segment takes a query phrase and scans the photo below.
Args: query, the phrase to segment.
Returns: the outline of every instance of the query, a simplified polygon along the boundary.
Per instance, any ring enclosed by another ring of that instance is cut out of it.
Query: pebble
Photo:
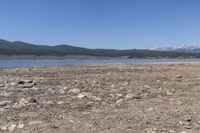
[[[0,130],[3,131],[7,130],[7,127],[6,126],[2,126],[1,125]]]
[[[20,129],[24,128],[25,124],[19,123],[17,127],[19,129]]]
[[[72,93],[75,94],[79,94],[80,93],[80,89],[79,89],[75,88],[77,89],[72,89],[67,92],[68,94]]]
[[[37,103],[37,100],[33,98],[28,98],[28,102],[31,103]]]
[[[5,85],[4,84],[0,84],[0,87],[5,87]]]
[[[179,75],[177,76],[175,77],[177,78],[183,78],[183,76]]]
[[[24,84],[25,84],[25,81],[19,81],[18,84],[21,84],[19,85]]]
[[[39,89],[36,87],[32,87],[31,90],[37,91]]]
[[[33,84],[31,83],[27,83],[23,85],[23,88],[32,88],[33,86]]]
[[[27,124],[31,126],[35,125],[39,125],[43,123],[42,121],[31,121]]]
[[[65,103],[62,101],[60,101],[56,104],[63,105]]]
[[[79,99],[86,97],[90,97],[91,93],[81,92],[83,93],[81,93],[76,97],[79,98],[81,98]]]
[[[192,117],[190,116],[185,116],[185,120],[189,122],[192,121]]]
[[[148,108],[147,111],[151,111],[155,109],[152,108]]]
[[[4,91],[0,93],[0,96],[7,97],[9,97],[10,96],[12,92],[8,92],[10,93]]]
[[[26,99],[22,98],[21,98],[18,103],[15,103],[14,107],[20,108],[25,106],[29,103],[28,102]]]
[[[17,125],[15,124],[11,124],[8,129],[9,129],[10,133],[11,132],[15,129]]]
[[[116,103],[118,104],[123,102],[124,100],[123,99],[119,99],[119,101],[118,99]]]
[[[181,133],[190,133],[187,131],[181,131]]]
[[[11,103],[11,101],[7,100],[3,101],[1,101],[0,104],[0,106],[5,106]]]

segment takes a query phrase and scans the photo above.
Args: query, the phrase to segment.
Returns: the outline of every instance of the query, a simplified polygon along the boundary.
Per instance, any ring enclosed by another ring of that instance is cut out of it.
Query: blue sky
[[[123,49],[146,48],[161,46],[178,46],[182,44],[200,45],[200,0],[1,0],[0,7],[0,38],[12,41],[16,41],[16,40],[45,45],[67,44],[84,47],[93,48],[108,48]]]

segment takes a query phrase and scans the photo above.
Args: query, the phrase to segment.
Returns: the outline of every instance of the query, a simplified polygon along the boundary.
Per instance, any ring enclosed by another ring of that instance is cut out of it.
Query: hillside
[[[134,49],[130,50],[125,50],[105,49],[92,49],[77,47],[72,46],[68,45],[46,46],[48,45],[36,45],[28,43],[18,41],[12,42],[4,40],[0,40],[0,55],[3,56],[53,56],[57,57],[72,56],[83,56],[104,57],[108,57],[117,58],[121,57],[128,58],[200,58],[200,54],[198,53],[192,53],[176,52],[172,52],[148,50],[138,50]]]

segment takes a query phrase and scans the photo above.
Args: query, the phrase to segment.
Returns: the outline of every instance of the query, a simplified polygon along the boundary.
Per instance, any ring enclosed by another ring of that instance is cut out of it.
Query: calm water
[[[200,62],[200,59],[136,59],[130,60],[132,59],[128,59],[124,60],[0,60],[0,68],[20,67],[34,67],[51,66],[58,66],[73,65],[90,64],[111,64],[118,63],[122,64],[129,63],[145,63],[152,62],[150,63],[156,62],[154,63],[161,62]]]

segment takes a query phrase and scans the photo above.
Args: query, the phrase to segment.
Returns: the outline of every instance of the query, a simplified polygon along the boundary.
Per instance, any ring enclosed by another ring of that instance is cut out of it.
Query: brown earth
[[[0,132],[35,133],[43,132],[54,133],[132,133],[196,133],[200,132],[200,63],[157,63],[153,64],[99,65],[88,65],[60,67],[26,68],[0,69]]]

